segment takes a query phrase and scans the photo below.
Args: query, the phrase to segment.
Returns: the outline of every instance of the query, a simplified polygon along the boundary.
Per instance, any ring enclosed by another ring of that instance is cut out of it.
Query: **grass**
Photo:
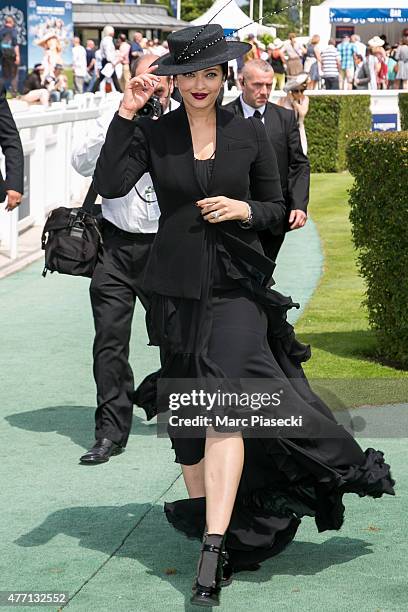
[[[363,279],[359,276],[356,264],[356,252],[352,243],[347,190],[351,187],[353,178],[347,173],[333,174],[316,174],[312,177],[311,200],[309,211],[319,231],[324,257],[324,269],[320,282],[305,311],[295,326],[300,340],[312,346],[312,359],[304,365],[307,378],[330,380],[332,389],[340,390],[349,405],[390,403],[406,401],[408,394],[408,372],[385,365],[376,360],[376,340],[374,332],[370,330],[366,312],[362,305],[365,288]]]

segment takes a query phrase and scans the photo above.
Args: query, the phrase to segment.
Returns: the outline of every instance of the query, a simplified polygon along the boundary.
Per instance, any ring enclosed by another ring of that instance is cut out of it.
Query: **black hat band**
[[[185,62],[188,60],[193,58],[200,54],[200,59],[205,59],[211,56],[211,54],[206,52],[207,49],[224,40],[224,44],[220,46],[220,51],[224,52],[228,49],[227,44],[225,41],[225,35],[219,37],[196,50],[188,54],[182,53],[179,56],[175,57],[175,63],[178,64]]]

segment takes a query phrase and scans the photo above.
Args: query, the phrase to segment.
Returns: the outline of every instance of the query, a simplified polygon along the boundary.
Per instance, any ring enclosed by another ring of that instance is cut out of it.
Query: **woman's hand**
[[[196,205],[201,208],[201,213],[204,219],[205,220],[211,223],[218,223],[222,221],[227,221],[231,220],[244,221],[248,219],[248,206],[246,202],[241,201],[222,196],[214,196],[197,201]]]
[[[128,83],[125,89],[124,94],[118,113],[121,116],[127,119],[133,119],[134,115],[143,108],[152,95],[157,84],[160,80],[160,78],[152,73],[157,69],[157,66],[150,66],[146,71],[146,72],[132,78]]]

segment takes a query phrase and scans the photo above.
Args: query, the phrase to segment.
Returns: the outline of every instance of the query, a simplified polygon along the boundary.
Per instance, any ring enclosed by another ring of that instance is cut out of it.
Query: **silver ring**
[[[219,211],[214,211],[211,213],[211,217],[215,219],[219,217],[220,215]]]

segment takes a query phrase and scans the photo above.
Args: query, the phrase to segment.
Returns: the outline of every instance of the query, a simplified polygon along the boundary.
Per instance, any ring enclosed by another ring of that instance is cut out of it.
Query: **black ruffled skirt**
[[[218,243],[219,256],[223,260],[226,275],[237,283],[235,290],[229,281],[227,291],[209,291],[208,299],[193,304],[188,300],[155,295],[148,317],[148,327],[151,343],[160,345],[165,354],[161,370],[147,377],[136,391],[136,403],[144,408],[148,419],[162,409],[157,393],[157,383],[160,378],[207,378],[285,380],[286,386],[286,402],[282,406],[266,409],[265,415],[277,417],[284,416],[290,405],[290,415],[303,415],[304,423],[301,437],[264,437],[244,436],[245,457],[242,475],[226,539],[226,545],[235,571],[246,569],[282,551],[293,539],[303,516],[314,517],[318,532],[340,529],[344,520],[343,494],[351,492],[363,496],[380,497],[384,494],[394,495],[394,481],[381,451],[370,448],[363,450],[348,431],[338,423],[327,405],[311,390],[300,364],[310,358],[310,348],[297,341],[293,328],[286,320],[287,309],[298,306],[291,299],[261,285]],[[168,521],[186,536],[201,539],[205,528],[205,497],[165,502],[164,509]],[[205,430],[202,438],[177,438],[169,431],[177,461],[184,464],[195,464],[204,456]]]

